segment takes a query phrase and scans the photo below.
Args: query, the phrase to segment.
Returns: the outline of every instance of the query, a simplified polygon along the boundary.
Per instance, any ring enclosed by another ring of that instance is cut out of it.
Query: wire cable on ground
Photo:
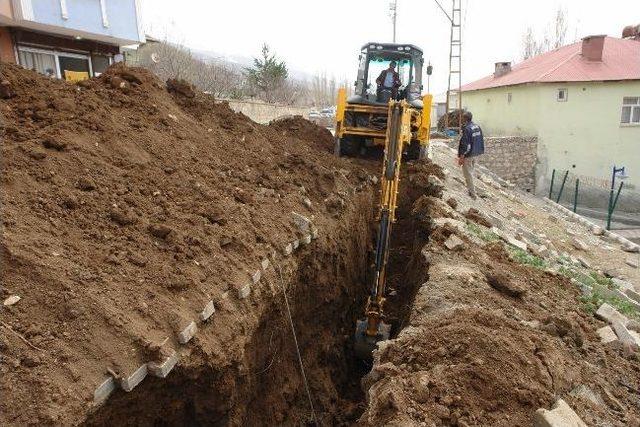
[[[302,359],[295,330],[289,305],[283,278],[280,266],[274,264],[277,268],[280,281],[280,286],[282,290],[283,294],[289,322],[291,329],[295,345],[297,356],[304,385],[310,406],[315,426],[319,426],[314,407]]]

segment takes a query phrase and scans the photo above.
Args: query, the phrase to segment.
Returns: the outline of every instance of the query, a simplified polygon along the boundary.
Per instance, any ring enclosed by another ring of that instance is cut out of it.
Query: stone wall
[[[226,100],[234,111],[241,112],[246,115],[254,121],[258,123],[267,123],[272,120],[286,116],[300,115],[305,118],[309,118],[310,107],[290,106],[287,105],[271,104],[260,101],[236,100]]]
[[[533,192],[535,184],[535,168],[537,160],[537,137],[533,136],[507,136],[503,137],[485,137],[485,154],[480,157],[478,162],[494,172],[503,179],[508,180],[516,184],[521,189]]]

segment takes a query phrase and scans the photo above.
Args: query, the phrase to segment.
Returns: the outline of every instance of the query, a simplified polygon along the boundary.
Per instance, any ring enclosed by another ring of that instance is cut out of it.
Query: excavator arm
[[[387,129],[381,183],[381,195],[378,218],[378,229],[376,241],[374,273],[369,296],[365,310],[365,319],[357,321],[355,340],[355,351],[361,358],[368,359],[375,348],[378,341],[389,339],[391,325],[384,322],[384,309],[386,285],[386,271],[389,255],[391,229],[395,219],[403,149],[405,145],[410,143],[412,138],[411,125],[411,118],[415,111],[411,109],[408,103],[404,101],[390,101],[389,106]]]

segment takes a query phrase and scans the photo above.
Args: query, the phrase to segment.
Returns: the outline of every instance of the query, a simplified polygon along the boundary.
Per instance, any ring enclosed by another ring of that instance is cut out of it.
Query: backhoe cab
[[[407,146],[404,154],[409,159],[418,159],[424,152],[429,133],[430,121],[431,97],[427,94],[428,102],[421,96],[423,55],[422,49],[410,44],[366,43],[361,49],[357,79],[355,83],[355,93],[347,99],[346,90],[341,89],[338,94],[336,117],[336,140],[335,151],[336,155],[354,156],[364,151],[369,147],[380,146],[384,148],[387,128],[389,102],[404,100],[413,111],[411,123],[412,141]],[[395,62],[401,84],[396,93],[379,87],[376,80],[384,69],[388,69],[391,61]]]

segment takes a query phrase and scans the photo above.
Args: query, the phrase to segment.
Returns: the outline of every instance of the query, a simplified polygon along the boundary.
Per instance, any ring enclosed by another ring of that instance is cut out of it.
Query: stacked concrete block
[[[146,378],[148,373],[147,364],[145,363],[139,367],[132,373],[126,376],[120,377],[120,386],[124,391],[129,392],[131,391]]]
[[[162,378],[166,378],[167,376],[175,366],[177,364],[179,357],[178,353],[174,350],[164,361],[159,363],[155,362],[150,362],[147,364],[147,368],[150,374],[157,377]]]

